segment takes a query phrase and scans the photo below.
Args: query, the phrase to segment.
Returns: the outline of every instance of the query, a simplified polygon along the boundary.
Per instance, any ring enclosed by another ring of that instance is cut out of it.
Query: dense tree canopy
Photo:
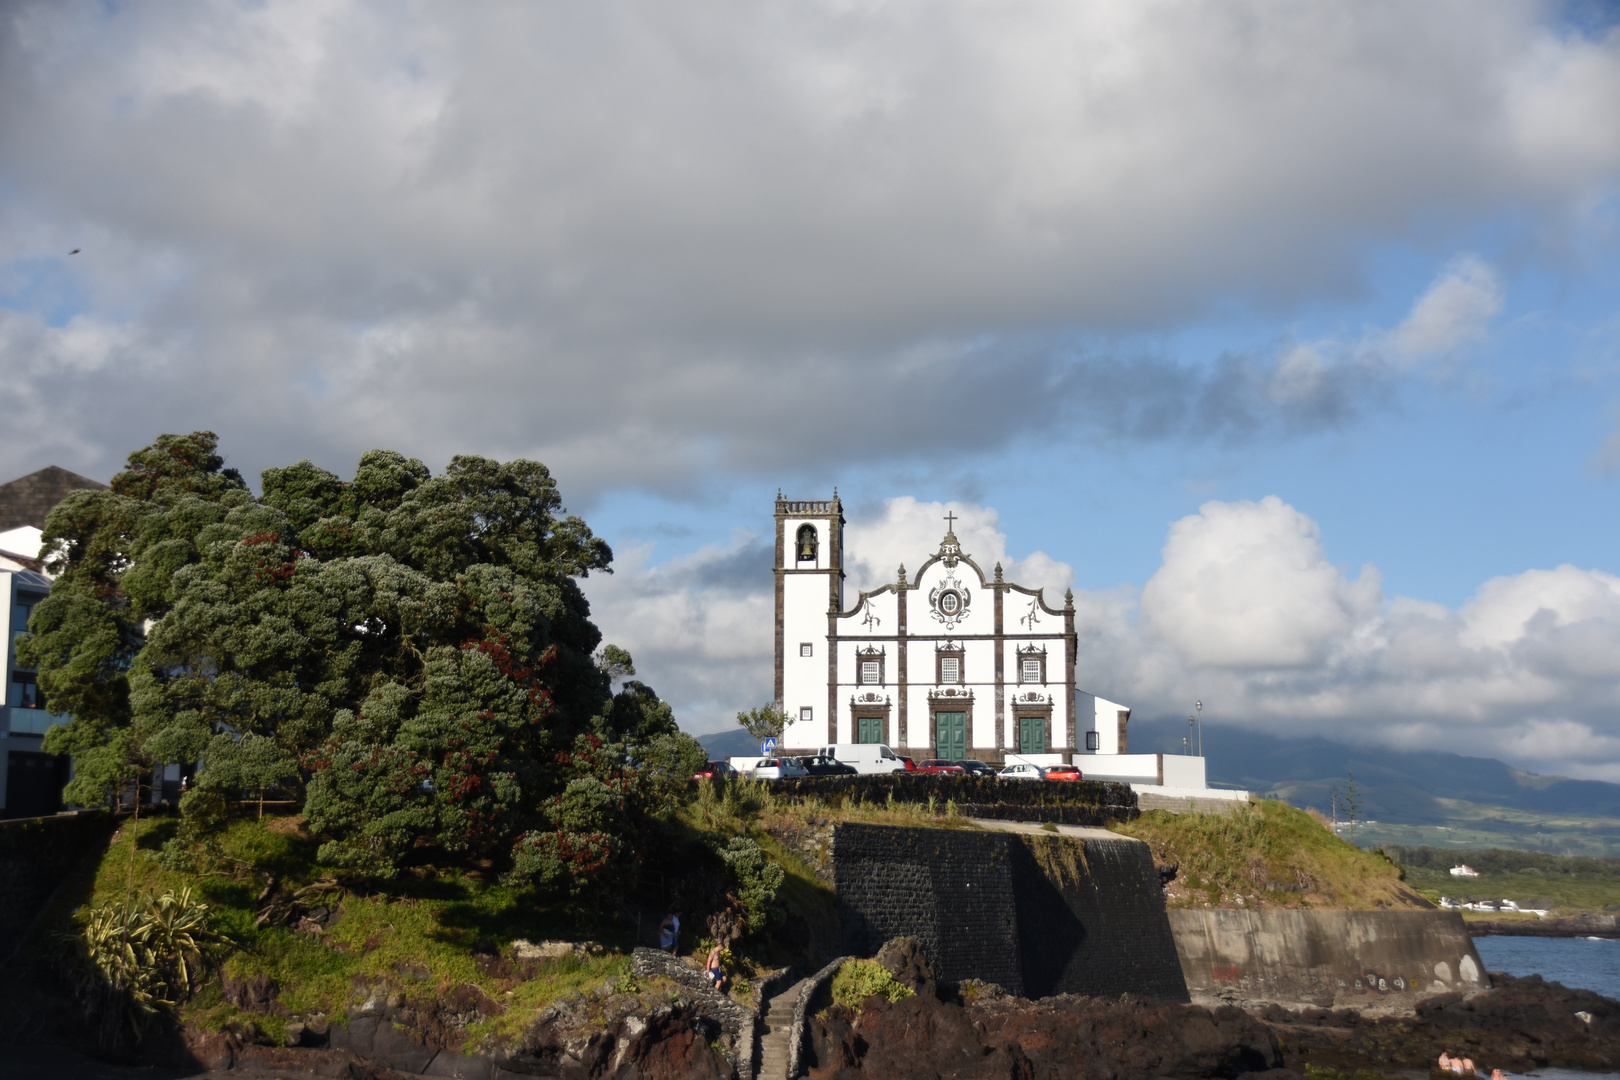
[[[602,643],[577,579],[608,568],[612,552],[578,517],[566,516],[550,473],[539,463],[457,456],[441,477],[393,451],[369,451],[349,482],[306,462],[265,472],[259,497],[220,458],[213,433],[163,437],[135,454],[107,491],[77,491],[51,512],[43,537],[56,585],[35,610],[22,650],[53,704],[74,718],[49,734],[48,749],[76,756],[69,799],[94,805],[128,782],[130,761],[201,763],[195,795],[275,786],[299,791],[326,862],[384,875],[413,847],[507,860],[520,873],[559,879],[624,865],[641,803],[702,751],[677,731],[671,709],[639,681],[613,694],[613,683],[635,672],[628,653]]]

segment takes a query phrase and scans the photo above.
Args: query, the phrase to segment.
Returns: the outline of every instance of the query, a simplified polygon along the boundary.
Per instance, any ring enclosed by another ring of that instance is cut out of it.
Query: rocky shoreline
[[[1470,936],[1596,937],[1620,938],[1620,916],[1609,914],[1587,914],[1574,916],[1533,919],[1490,919],[1466,920],[1465,924]]]
[[[1083,1077],[1087,1080],[1230,1078],[1300,1080],[1307,1067],[1347,1074],[1422,1071],[1444,1050],[1515,1073],[1551,1066],[1596,1071],[1620,1069],[1620,1003],[1585,990],[1492,972],[1489,990],[1425,997],[1406,1015],[1370,1015],[1353,1009],[1208,1007],[1137,999],[1061,995],[1028,1001],[985,982],[939,983],[916,938],[892,940],[877,958],[913,995],[894,1002],[874,995],[856,1007],[832,1002],[825,978],[802,997],[794,1019],[792,1064],[812,1080],[973,1080]],[[523,1031],[494,1045],[469,1046],[464,1029],[505,1011],[497,999],[400,982],[358,985],[346,1025],[305,1017],[296,1026],[301,1046],[278,1047],[251,1023],[220,1033],[191,1029],[147,1047],[127,1072],[111,1065],[95,1077],[154,1076],[153,1065],[180,1069],[174,1076],[244,1077],[299,1074],[369,1080],[430,1076],[491,1080],[550,1077],[560,1080],[754,1080],[760,1067],[759,1016],[750,1006],[714,991],[684,961],[639,949],[634,974],[546,1007]],[[243,1008],[269,1015],[278,1009],[273,986],[227,986]],[[776,986],[795,976],[784,970],[771,980]]]

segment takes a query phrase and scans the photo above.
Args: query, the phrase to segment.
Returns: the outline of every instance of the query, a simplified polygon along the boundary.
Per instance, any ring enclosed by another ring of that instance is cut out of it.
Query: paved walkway
[[[1130,837],[1101,828],[1056,824],[1057,835],[1083,839],[1139,842]],[[970,818],[974,824],[986,829],[1041,835],[1053,835],[1051,830],[1043,827],[1042,823],[1009,821],[992,819]]]
[[[809,980],[804,978],[767,1002],[761,1016],[760,1063],[756,1080],[790,1080],[786,1077],[789,1054],[789,1046],[794,1008],[800,993]]]

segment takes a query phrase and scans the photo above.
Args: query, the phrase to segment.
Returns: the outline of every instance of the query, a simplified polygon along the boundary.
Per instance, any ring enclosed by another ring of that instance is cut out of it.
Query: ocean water
[[[1620,999],[1620,940],[1573,938],[1543,938],[1524,936],[1487,936],[1474,939],[1474,943],[1486,970],[1503,971],[1517,976],[1537,974],[1570,987],[1589,989],[1612,998]]]
[[[1523,936],[1487,936],[1473,940],[1486,969],[1517,975],[1540,974],[1543,978],[1569,986],[1593,990],[1608,997],[1620,998],[1620,940],[1573,938],[1542,938]],[[1620,1077],[1620,1073],[1587,1073],[1561,1069],[1547,1068],[1527,1075],[1546,1080],[1595,1080]]]

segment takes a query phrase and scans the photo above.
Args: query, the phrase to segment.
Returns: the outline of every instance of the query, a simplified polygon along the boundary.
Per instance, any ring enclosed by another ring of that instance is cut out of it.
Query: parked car
[[[738,775],[731,765],[724,761],[708,761],[706,765],[693,775],[693,780],[708,780],[723,779]]]
[[[1083,774],[1078,768],[1071,764],[1059,764],[1045,768],[1045,779],[1056,781],[1079,781],[1083,779]]]
[[[812,776],[825,776],[856,775],[858,770],[854,767],[830,757],[817,755],[797,758],[796,763]]]
[[[902,765],[904,771],[916,772],[918,768],[914,761],[911,757],[903,756],[898,758]]]
[[[974,759],[970,759],[957,762],[968,775],[983,776],[997,776],[997,770],[988,763]]]
[[[796,763],[796,759],[761,758],[752,771],[753,778],[761,780],[774,780],[808,776],[808,772]]]
[[[943,759],[925,759],[916,769],[919,773],[964,774],[965,770],[961,763]]]
[[[1046,771],[1043,767],[1028,763],[1014,763],[1007,765],[997,776],[1002,779],[1029,780],[1037,780],[1044,779]]]
[[[887,745],[879,743],[853,743],[823,746],[818,749],[818,756],[830,758],[851,766],[860,774],[877,774],[897,772],[906,767]]]

